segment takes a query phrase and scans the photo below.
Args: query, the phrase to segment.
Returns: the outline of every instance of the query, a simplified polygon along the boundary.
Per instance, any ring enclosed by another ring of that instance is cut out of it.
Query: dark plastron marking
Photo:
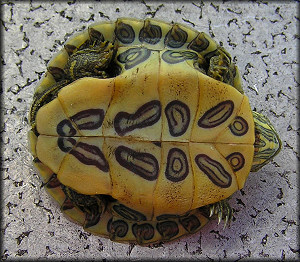
[[[129,44],[133,42],[135,38],[135,33],[131,25],[123,23],[124,22],[117,22],[115,30],[115,34],[118,40],[121,42],[125,44]]]
[[[58,67],[54,67],[51,66],[47,67],[48,72],[52,75],[56,82],[59,82],[66,79],[67,77],[65,72],[64,69]]]
[[[196,53],[189,51],[180,51],[168,50],[162,53],[162,58],[166,63],[173,64],[180,63],[186,60],[196,60],[198,59],[198,55]]]
[[[80,142],[76,144],[76,140],[72,138],[65,138],[59,137],[58,140],[58,147],[64,152],[69,153],[76,157],[80,162],[86,165],[93,165],[100,169],[100,170],[104,172],[108,172],[109,170],[109,166],[107,160],[106,160],[104,155],[100,149],[97,146],[88,144],[86,143]]]
[[[113,239],[116,237],[122,238],[125,237],[128,231],[128,225],[125,221],[121,220],[118,220],[112,221],[112,218],[108,221],[107,226],[107,231],[111,234],[111,238]]]
[[[81,111],[80,112],[76,114],[69,118],[77,125],[77,126],[79,130],[93,130],[98,129],[102,125],[104,118],[104,110],[102,109],[89,109]]]
[[[139,129],[154,125],[157,121],[158,122],[161,116],[161,105],[159,101],[157,100],[153,100],[141,106],[135,113],[131,114],[130,114],[126,112],[120,112],[115,116],[114,123],[114,127],[116,131],[120,136],[124,136],[127,133],[135,129]]]
[[[160,40],[162,36],[161,26],[153,25],[149,22],[151,21],[146,21],[144,26],[141,30],[139,34],[139,38],[140,42],[145,42],[149,44],[153,45],[157,44]]]
[[[238,152],[234,152],[227,156],[226,159],[229,163],[235,172],[243,168],[245,164],[245,160],[244,156],[240,153]]]
[[[197,52],[201,52],[207,49],[209,45],[209,41],[205,38],[204,34],[202,32],[198,34],[196,38],[192,40],[188,46],[188,48],[193,50]]]
[[[77,132],[77,131],[74,127],[72,123],[69,119],[65,119],[61,121],[60,122],[56,127],[56,131],[59,136],[65,137],[69,137],[74,136]]]
[[[201,225],[201,224],[198,218],[194,215],[190,215],[190,216],[184,218],[180,218],[179,220],[183,227],[190,233],[195,232]]]
[[[234,105],[233,101],[229,100],[228,100],[221,102],[212,108],[205,112],[203,116],[200,118],[198,122],[198,126],[204,128],[212,128],[220,125],[226,121],[232,114],[233,113]]]
[[[136,237],[139,242],[142,242],[142,240],[149,240],[153,238],[154,234],[154,228],[151,224],[147,223],[139,224],[136,223],[132,225],[132,231],[135,237]]]
[[[174,221],[164,221],[162,222],[158,222],[156,227],[158,231],[158,232],[164,237],[162,238],[167,240],[172,238],[178,234],[179,233],[179,229],[177,223]]]
[[[165,114],[168,122],[170,134],[175,137],[183,135],[186,131],[189,125],[190,121],[190,110],[188,106],[184,103],[178,100],[174,100],[174,101],[169,102],[165,109]]]
[[[245,135],[248,131],[249,128],[248,125],[247,121],[243,118],[239,116],[236,116],[232,123],[229,126],[231,133],[237,136],[241,136]]]
[[[143,153],[135,151],[127,147],[123,146],[119,146],[115,151],[115,157],[118,163],[125,168],[145,179],[149,181],[153,181],[157,179],[159,171],[159,165],[157,160],[152,154],[148,153]]]
[[[166,46],[173,48],[179,48],[183,46],[186,42],[188,36],[187,32],[181,29],[178,25],[174,25],[171,29],[167,34],[164,42]]]
[[[104,118],[104,110],[102,109],[89,109],[78,112],[77,114],[76,114],[70,117],[71,121],[69,119],[65,119],[59,122],[56,129],[58,135],[61,136],[74,136],[77,132],[72,123],[72,121],[74,122],[79,130],[94,130],[98,128],[102,125]]]
[[[86,143],[80,142],[70,151],[70,155],[71,154],[77,158],[80,162],[86,165],[91,165],[95,166],[99,169],[104,172],[108,172],[109,170],[109,165],[104,155],[101,150],[97,146],[88,144]]]
[[[163,214],[156,217],[157,222],[158,221],[167,220],[177,218],[181,217],[180,216],[175,214]]]
[[[68,137],[67,138],[63,137],[59,137],[57,141],[58,146],[60,149],[62,151],[66,153],[70,152],[72,150],[76,143],[76,140],[74,138]]]
[[[114,211],[124,218],[128,220],[137,221],[145,221],[146,219],[146,217],[141,213],[137,211],[123,205],[124,204],[120,204],[118,205],[114,205],[113,207]]]
[[[212,159],[208,156],[204,154],[199,154],[195,157],[195,161],[198,166],[208,177],[214,184],[222,188],[226,188],[231,186],[232,178],[230,174],[226,171],[222,165],[222,164],[217,161]]]
[[[189,172],[189,166],[187,158],[185,152],[178,148],[172,148],[171,150],[170,148],[167,158],[167,163],[165,173],[165,175],[167,179],[173,182],[179,182],[185,179],[187,176]]]
[[[125,64],[125,69],[127,70],[132,68],[145,61],[150,57],[151,53],[151,51],[150,50],[146,48],[142,48],[138,47],[139,48],[133,48],[129,49],[124,52],[119,54],[117,57],[117,59],[120,63]]]

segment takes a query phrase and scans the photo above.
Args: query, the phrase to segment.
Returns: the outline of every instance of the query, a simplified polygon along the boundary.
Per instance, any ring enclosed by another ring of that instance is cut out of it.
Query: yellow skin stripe
[[[253,111],[253,114],[255,126],[255,141],[254,146],[255,148],[254,153],[254,157],[251,172],[257,171],[275,157],[280,151],[282,144],[280,139],[273,126],[267,118],[261,114]]]

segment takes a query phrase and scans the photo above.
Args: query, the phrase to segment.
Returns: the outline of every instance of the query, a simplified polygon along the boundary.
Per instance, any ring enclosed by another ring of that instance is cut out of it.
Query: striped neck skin
[[[280,152],[282,144],[280,139],[276,131],[271,123],[268,118],[258,113],[253,111],[253,115],[255,126],[255,134],[254,153],[254,157],[252,165],[251,172],[256,172],[265,165],[271,160]]]

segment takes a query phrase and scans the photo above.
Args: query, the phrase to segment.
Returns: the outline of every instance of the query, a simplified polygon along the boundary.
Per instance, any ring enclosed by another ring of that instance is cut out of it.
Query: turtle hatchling
[[[242,189],[250,172],[256,171],[266,164],[280,151],[281,141],[270,121],[264,116],[251,110],[248,98],[244,95],[239,72],[229,53],[208,35],[177,23],[167,23],[153,19],[140,20],[131,18],[121,18],[114,22],[96,23],[69,39],[64,46],[48,64],[47,71],[35,90],[29,117],[31,128],[29,132],[30,149],[34,158],[34,164],[39,172],[45,188],[60,205],[62,210],[68,217],[82,225],[85,230],[118,242],[136,243],[142,245],[171,241],[185,235],[195,233],[210,220],[215,218],[228,224],[232,216],[232,210],[227,201],[234,192]]]

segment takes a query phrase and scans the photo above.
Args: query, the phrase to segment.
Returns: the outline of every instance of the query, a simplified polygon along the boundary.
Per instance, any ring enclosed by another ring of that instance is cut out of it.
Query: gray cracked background
[[[1,1],[2,23],[2,72],[3,98],[1,131],[3,152],[2,175],[2,259],[93,259],[111,261],[119,258],[135,260],[139,258],[160,260],[167,259],[196,259],[233,260],[263,259],[294,260],[299,259],[299,185],[298,181],[299,154],[297,144],[299,134],[297,89],[299,89],[297,46],[299,42],[299,26],[298,1],[275,2],[259,1],[240,2],[200,1],[188,2],[134,1],[103,2],[97,1],[83,2],[73,1],[42,2],[36,1]],[[142,247],[134,245],[114,243],[109,240],[83,231],[82,227],[69,221],[65,218],[52,198],[41,188],[42,184],[31,162],[32,158],[27,148],[28,114],[34,89],[45,70],[47,63],[73,33],[84,30],[92,22],[114,20],[119,17],[153,18],[182,23],[209,34],[226,48],[233,56],[241,72],[245,93],[249,96],[252,107],[268,116],[278,131],[283,143],[282,152],[273,161],[258,172],[250,174],[245,186],[241,191],[235,193],[230,201],[235,211],[234,220],[230,227],[223,230],[223,225],[213,221],[196,234],[165,244],[149,247]]]

